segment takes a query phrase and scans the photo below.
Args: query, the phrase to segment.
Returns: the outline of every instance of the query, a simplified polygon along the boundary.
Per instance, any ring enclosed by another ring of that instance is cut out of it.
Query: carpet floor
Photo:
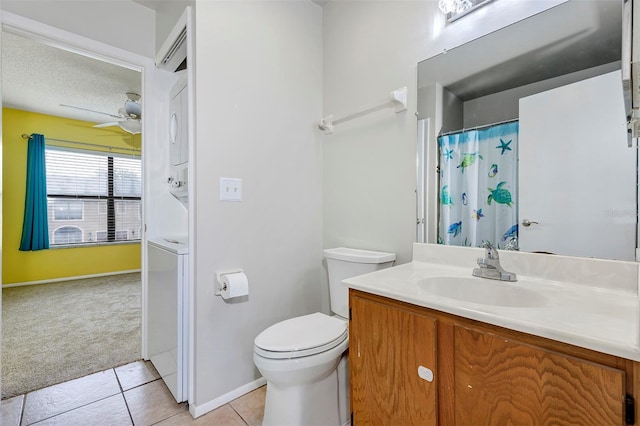
[[[2,399],[8,398],[93,373],[132,362],[141,358],[141,277],[138,273],[2,289]]]

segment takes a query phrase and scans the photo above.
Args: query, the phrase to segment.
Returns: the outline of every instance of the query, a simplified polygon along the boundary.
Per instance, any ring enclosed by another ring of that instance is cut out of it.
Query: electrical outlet
[[[232,178],[228,178],[220,177],[220,201],[242,201],[242,179]]]

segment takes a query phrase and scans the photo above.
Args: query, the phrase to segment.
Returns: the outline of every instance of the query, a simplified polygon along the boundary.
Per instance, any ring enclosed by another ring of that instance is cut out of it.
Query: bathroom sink
[[[464,302],[469,302],[478,304],[509,307],[533,307],[542,306],[547,303],[547,298],[539,293],[523,287],[521,281],[515,283],[474,277],[443,276],[441,277],[431,277],[418,281],[417,285],[423,291],[439,296]]]

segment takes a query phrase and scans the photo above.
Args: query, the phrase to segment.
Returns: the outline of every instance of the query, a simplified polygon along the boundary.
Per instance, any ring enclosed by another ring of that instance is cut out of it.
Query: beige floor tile
[[[150,425],[166,419],[174,415],[186,410],[186,404],[177,404],[170,392],[162,380],[158,380],[129,390],[124,393],[125,398],[135,425],[138,426]]]
[[[265,385],[229,403],[234,410],[237,411],[247,424],[251,426],[261,426],[264,414],[264,406],[266,394],[266,385]]]
[[[119,394],[84,406],[64,413],[37,423],[37,426],[84,426],[88,425],[95,426],[119,426],[132,425],[132,423],[122,394]]]
[[[29,393],[25,397],[25,405],[22,425],[30,424],[65,412],[120,393],[120,389],[114,371],[112,369],[97,373]]]
[[[115,371],[123,391],[145,384],[160,378],[159,374],[153,365],[150,361],[137,361],[114,369]]]
[[[195,426],[246,426],[246,424],[238,414],[228,405],[225,405],[221,407],[195,419],[192,418],[189,412],[183,412],[172,417],[157,424],[159,426],[180,426],[184,425]]]
[[[19,426],[22,413],[23,404],[24,400],[24,395],[20,395],[15,397],[4,400],[2,400],[0,407],[0,425],[5,426]]]

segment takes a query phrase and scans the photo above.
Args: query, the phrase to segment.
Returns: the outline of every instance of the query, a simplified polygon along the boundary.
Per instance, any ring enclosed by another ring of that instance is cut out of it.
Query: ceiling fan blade
[[[120,124],[120,122],[116,121],[115,122],[111,122],[105,123],[97,124],[92,127],[96,128],[99,128],[115,126],[119,126]]]
[[[122,130],[123,130],[134,135],[137,134],[141,133],[141,125],[140,120],[132,119],[128,119],[126,120],[120,121],[118,124]]]
[[[106,115],[111,117],[120,119],[122,117],[118,115],[107,113],[86,108],[70,105],[64,104],[60,104],[60,106],[72,108],[95,113]]]

